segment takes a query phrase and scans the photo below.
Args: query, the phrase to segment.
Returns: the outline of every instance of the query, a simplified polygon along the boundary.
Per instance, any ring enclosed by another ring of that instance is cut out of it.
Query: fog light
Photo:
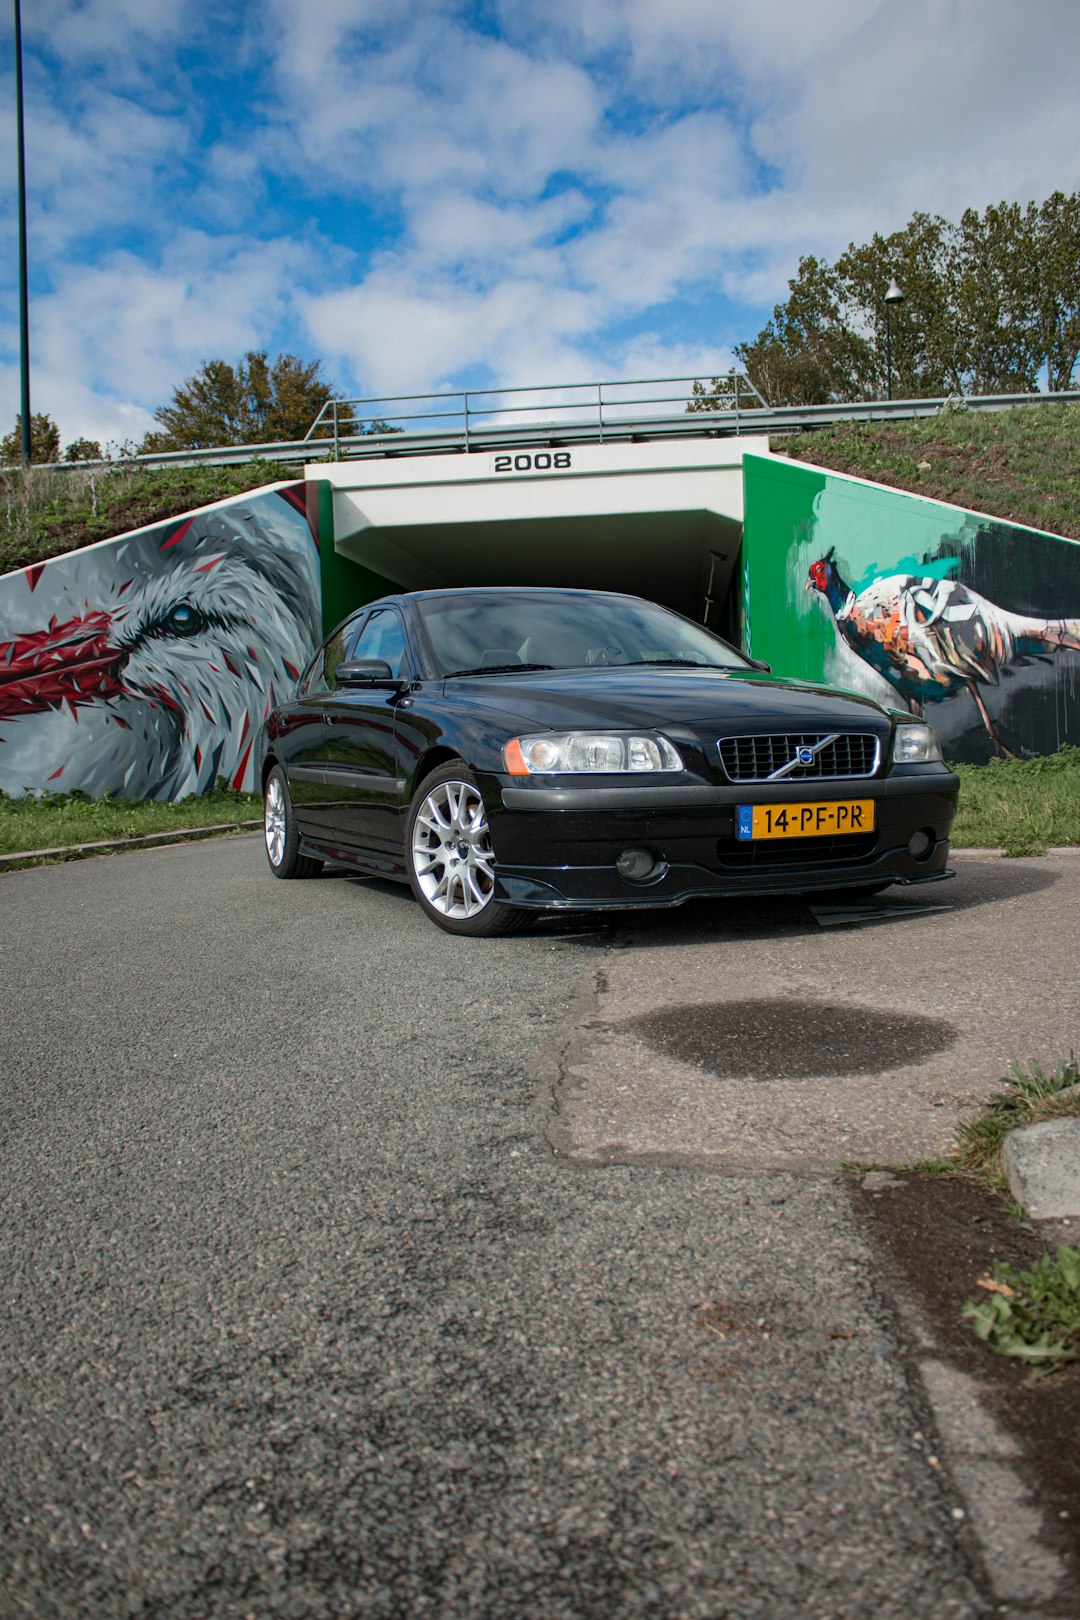
[[[617,871],[624,879],[639,880],[646,878],[652,873],[656,863],[655,858],[650,851],[641,849],[627,849],[619,856],[616,862]]]
[[[921,859],[927,855],[936,841],[933,829],[922,829],[913,834],[909,842],[909,849],[914,859]]]

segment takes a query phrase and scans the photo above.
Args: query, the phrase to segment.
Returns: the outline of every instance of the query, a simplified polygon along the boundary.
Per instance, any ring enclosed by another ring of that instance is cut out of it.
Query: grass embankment
[[[770,440],[774,451],[835,471],[851,474],[1050,532],[1080,539],[1080,404],[1020,407],[998,412],[973,412],[959,407],[928,419],[867,425],[849,424]]]
[[[75,466],[67,472],[33,469],[25,477],[20,471],[0,475],[0,574],[139,528],[168,520],[188,511],[275,481],[298,479],[302,471],[265,460],[232,466],[202,466],[156,470],[120,464],[108,468]]]
[[[952,836],[956,848],[992,847],[1013,855],[1040,854],[1050,845],[1080,845],[1080,748],[1068,747],[1051,756],[1023,761],[996,761],[987,766],[956,766],[962,780],[960,807]],[[76,796],[12,799],[0,794],[0,854],[61,847],[257,819],[262,814],[261,798],[221,788],[203,796],[172,803],[110,799],[92,800]]]
[[[14,799],[0,795],[0,855],[74,846],[251,820],[262,816],[261,797],[221,788],[202,796],[173,803],[108,799],[93,800],[76,796],[51,796],[38,800],[30,798]]]
[[[1048,846],[1080,845],[1080,748],[1069,746],[1052,755],[1023,760],[995,760],[985,766],[955,765],[962,784],[957,818],[954,824],[952,841],[954,848],[998,848],[1014,856],[1043,854]]]

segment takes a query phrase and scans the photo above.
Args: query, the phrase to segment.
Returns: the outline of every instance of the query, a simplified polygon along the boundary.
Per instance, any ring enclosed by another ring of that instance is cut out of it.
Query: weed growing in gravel
[[[976,1176],[1000,1187],[1007,1183],[1001,1164],[1001,1152],[1006,1136],[1012,1131],[1047,1119],[1069,1115],[1080,1115],[1080,1065],[1074,1053],[1051,1070],[1034,1061],[1026,1069],[1013,1062],[1006,1091],[992,1098],[981,1111],[961,1125],[952,1159],[957,1172]]]
[[[1007,1263],[997,1263],[992,1275],[980,1279],[980,1284],[991,1297],[981,1303],[967,1302],[962,1313],[973,1322],[976,1335],[996,1352],[1026,1362],[1035,1372],[1046,1373],[1080,1358],[1080,1250],[1062,1244],[1055,1260],[1044,1254],[1029,1270],[1019,1273]]]

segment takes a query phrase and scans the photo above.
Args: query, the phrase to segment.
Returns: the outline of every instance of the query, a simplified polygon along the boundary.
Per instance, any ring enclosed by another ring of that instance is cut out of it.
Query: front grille
[[[736,839],[721,839],[717,845],[717,859],[721,868],[740,870],[752,869],[762,871],[795,867],[834,866],[838,864],[863,860],[874,851],[877,841],[877,833],[836,835],[820,838],[792,838],[780,840],[741,841]]]
[[[777,733],[723,738],[717,742],[722,762],[729,779],[736,782],[763,782],[774,779],[790,782],[872,776],[877,768],[879,753],[878,739],[874,734],[844,733],[835,735],[820,731],[812,734]],[[778,778],[777,774],[795,761],[800,746],[816,750],[810,764],[795,766]]]

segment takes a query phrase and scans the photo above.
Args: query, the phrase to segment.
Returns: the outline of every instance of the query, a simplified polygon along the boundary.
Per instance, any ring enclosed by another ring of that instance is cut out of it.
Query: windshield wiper
[[[652,658],[628,661],[628,667],[653,666],[670,666],[689,667],[707,669],[726,669],[732,666],[728,666],[714,663],[705,663],[697,660],[674,658]]]
[[[487,665],[458,669],[447,672],[445,679],[460,676],[483,675],[517,672],[540,671],[550,670],[556,667],[549,664],[533,663],[507,663],[496,665]]]

